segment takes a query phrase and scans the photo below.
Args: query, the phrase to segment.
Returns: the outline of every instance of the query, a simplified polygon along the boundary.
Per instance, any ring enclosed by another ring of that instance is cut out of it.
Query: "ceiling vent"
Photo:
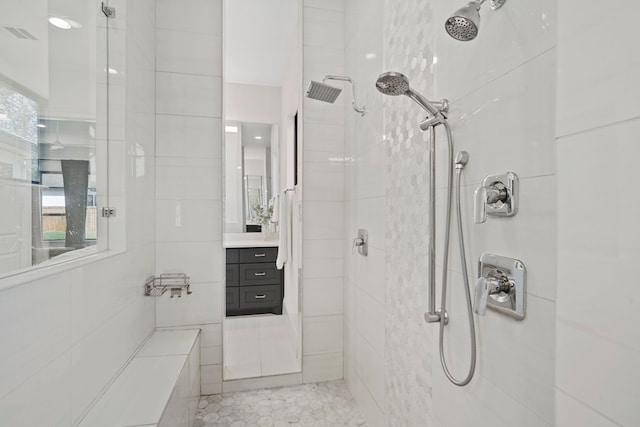
[[[5,26],[4,28],[16,37],[20,39],[24,39],[37,40],[37,38],[31,33],[25,29],[23,28],[18,28]]]

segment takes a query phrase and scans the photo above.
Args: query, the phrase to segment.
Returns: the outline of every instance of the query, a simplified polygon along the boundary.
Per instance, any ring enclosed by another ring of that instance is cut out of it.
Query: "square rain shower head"
[[[338,88],[322,83],[314,81],[311,81],[306,93],[306,96],[309,98],[331,103],[334,103],[340,94],[342,90]]]

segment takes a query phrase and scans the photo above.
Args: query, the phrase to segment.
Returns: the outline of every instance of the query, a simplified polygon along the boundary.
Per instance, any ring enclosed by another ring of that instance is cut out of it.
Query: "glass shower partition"
[[[0,68],[0,198],[4,205],[0,213],[0,276],[7,276],[41,264],[47,265],[108,248],[108,219],[101,216],[101,206],[108,206],[109,110],[111,78],[119,72],[109,62],[109,20],[99,5],[81,0],[29,0],[8,3],[3,11]]]

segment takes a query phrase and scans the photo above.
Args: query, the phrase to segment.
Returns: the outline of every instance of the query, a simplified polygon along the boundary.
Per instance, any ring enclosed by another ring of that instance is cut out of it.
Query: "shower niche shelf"
[[[190,289],[190,279],[185,273],[168,273],[157,276],[150,276],[145,282],[145,296],[154,296],[156,297],[161,296],[169,290],[171,298],[177,297],[180,298],[184,290],[188,296],[193,293]]]

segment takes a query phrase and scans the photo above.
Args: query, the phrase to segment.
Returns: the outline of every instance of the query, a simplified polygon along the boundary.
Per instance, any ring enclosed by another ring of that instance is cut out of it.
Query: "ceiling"
[[[298,21],[298,0],[224,0],[224,65],[225,81],[233,83],[272,86],[282,86],[289,54],[297,33]]]

